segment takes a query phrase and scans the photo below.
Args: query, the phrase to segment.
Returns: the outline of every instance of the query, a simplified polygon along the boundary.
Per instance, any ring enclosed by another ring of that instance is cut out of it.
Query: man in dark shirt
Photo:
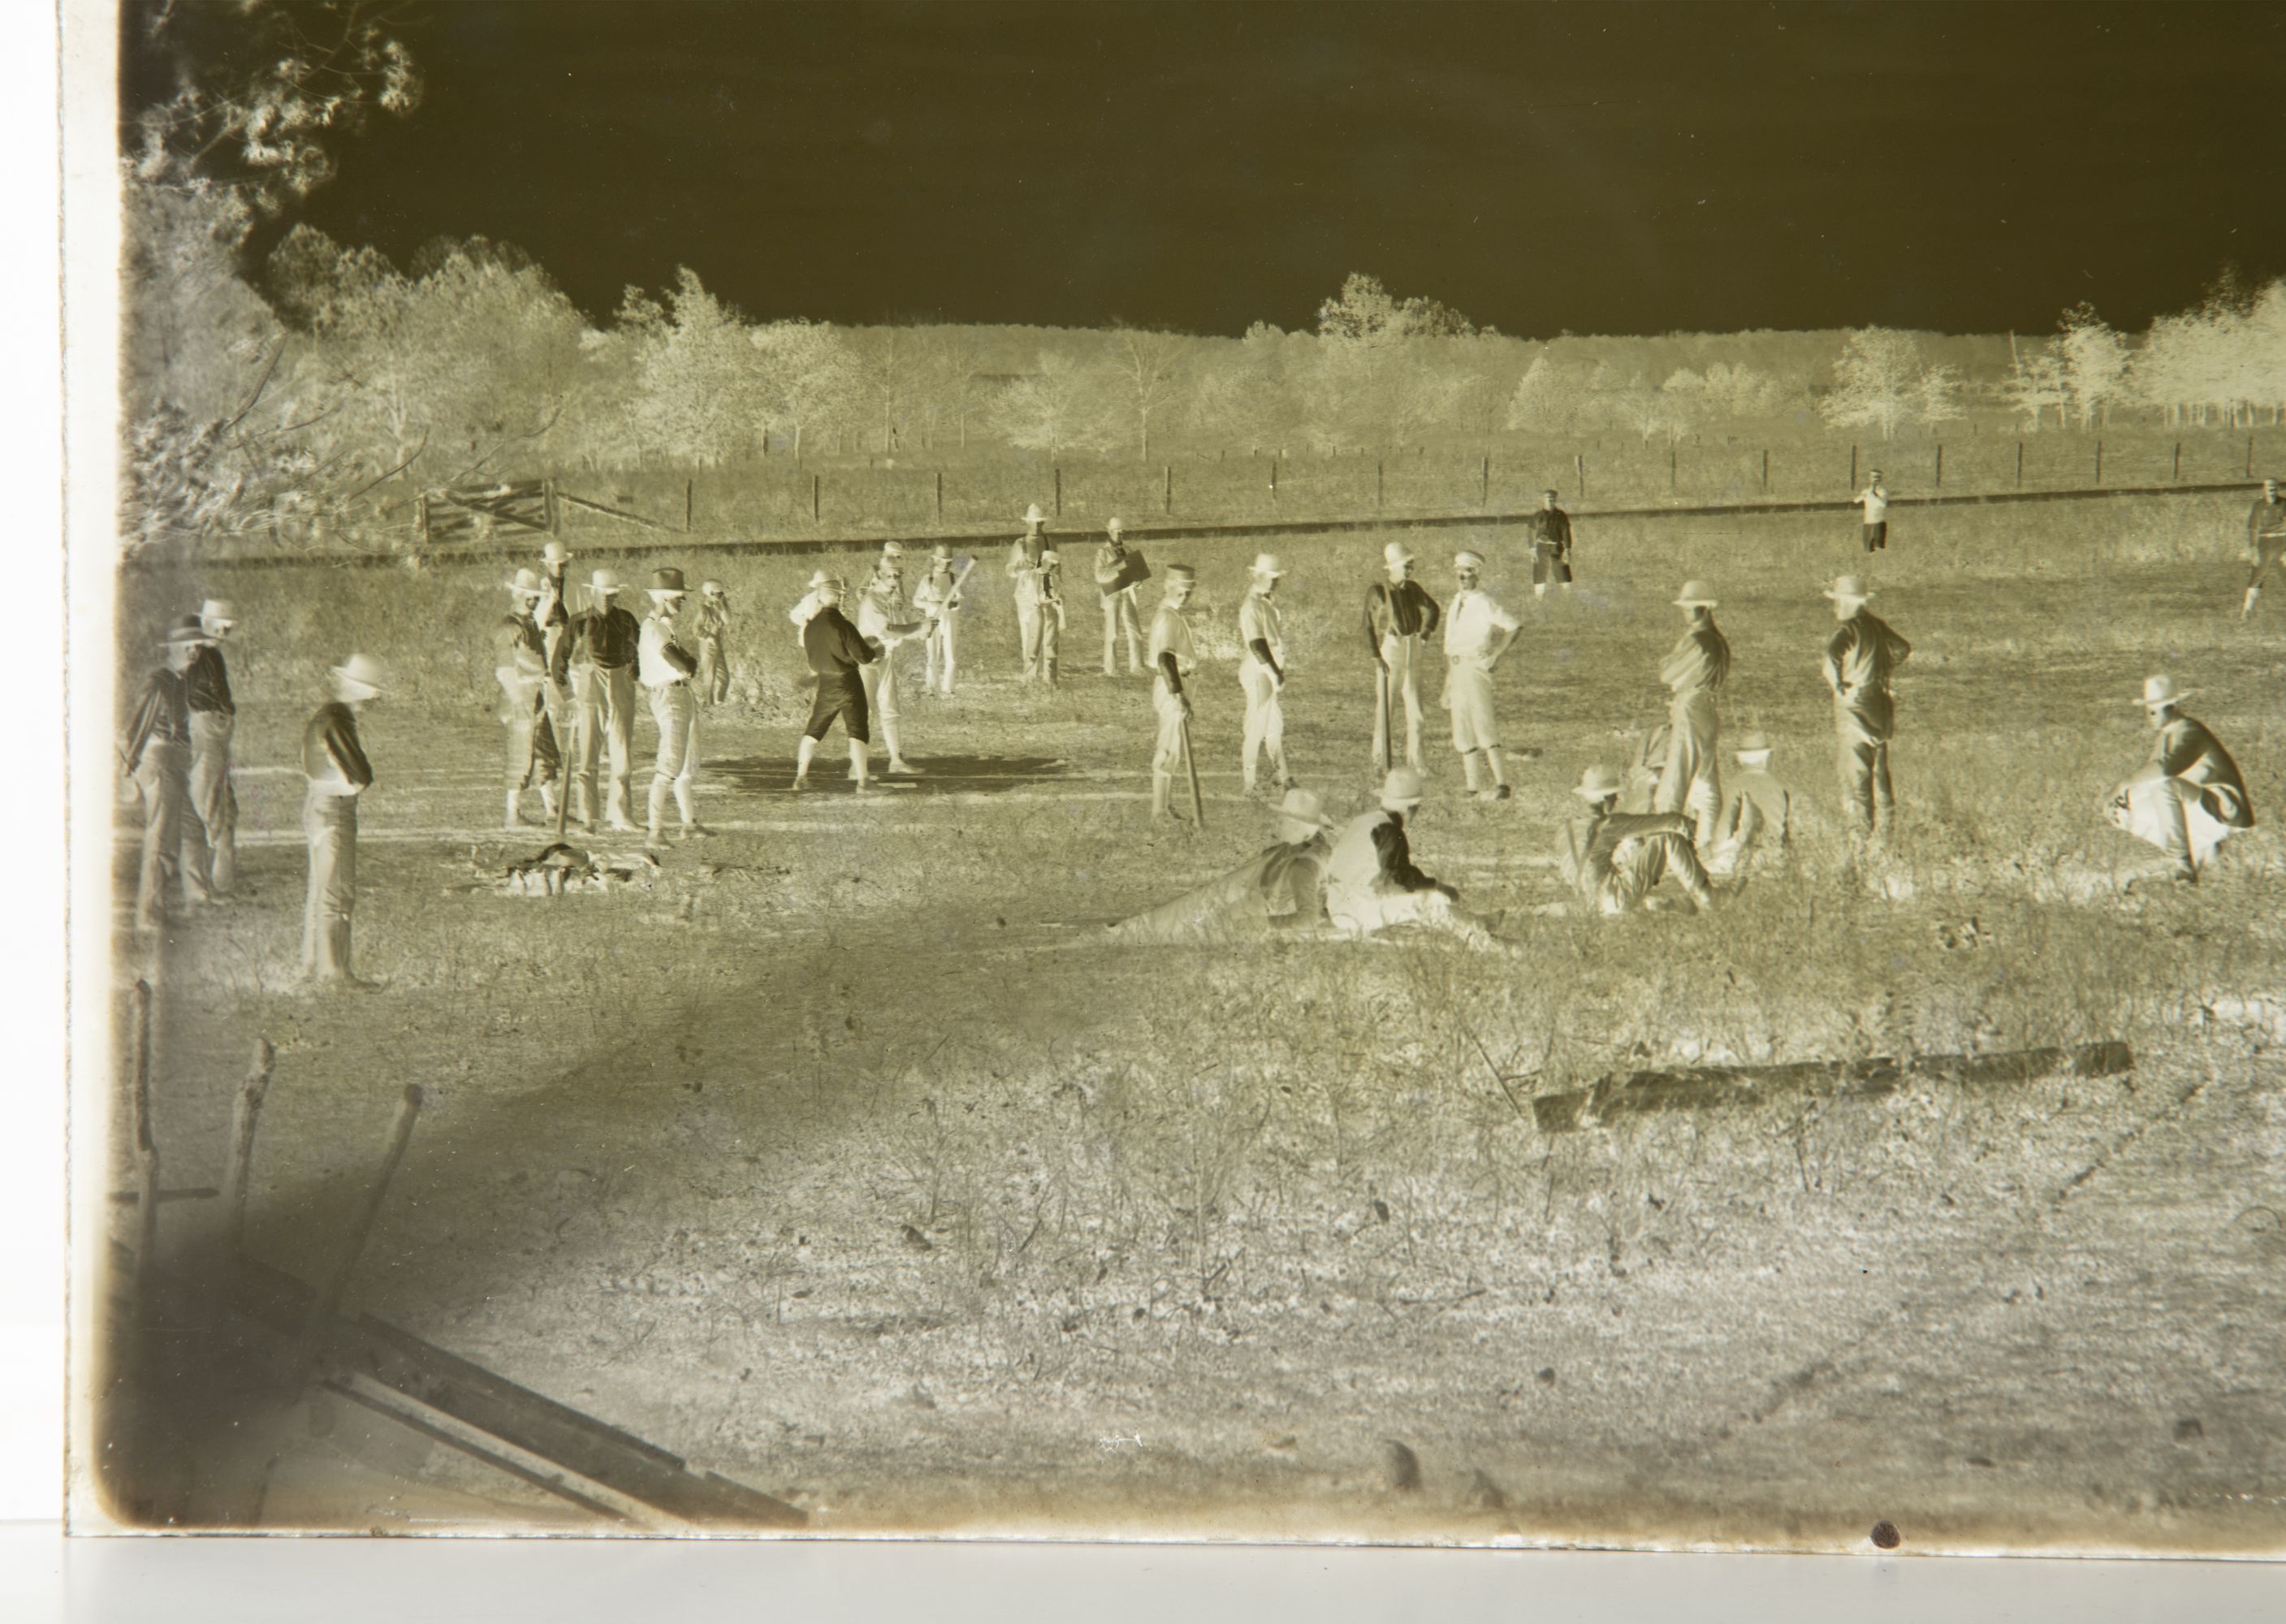
[[[569,748],[574,737],[575,713],[571,702],[568,676],[571,616],[567,567],[572,556],[560,541],[550,540],[542,547],[540,577],[542,591],[532,617],[542,633],[546,672],[543,690],[549,728],[559,747]]]
[[[1552,488],[1543,491],[1543,508],[1528,517],[1527,531],[1533,551],[1533,579],[1535,599],[1543,598],[1550,582],[1562,585],[1568,592],[1573,579],[1571,565],[1573,538],[1569,516],[1557,506],[1557,492]]]
[[[209,900],[201,865],[183,866],[181,850],[188,798],[192,735],[185,674],[201,644],[202,635],[194,618],[175,623],[162,643],[163,663],[149,674],[120,745],[122,766],[140,791],[146,820],[135,910],[135,928],[139,934],[154,935],[164,926],[168,883],[178,876],[190,896]]]
[[[2242,619],[2246,619],[2258,602],[2263,582],[2273,569],[2286,562],[2286,499],[2282,499],[2276,478],[2265,478],[2262,496],[2251,507],[2248,521],[2248,551],[2252,568],[2242,604]]]
[[[1426,640],[1439,630],[1442,612],[1438,603],[1412,576],[1414,555],[1401,541],[1391,541],[1384,547],[1385,579],[1373,584],[1365,603],[1364,627],[1376,667],[1376,709],[1374,725],[1373,759],[1376,770],[1386,770],[1393,757],[1393,706],[1400,695],[1404,703],[1407,739],[1406,763],[1417,770],[1421,762],[1420,737],[1423,712],[1420,681],[1421,661]]]
[[[506,771],[503,830],[515,830],[522,826],[521,799],[524,788],[538,784],[546,821],[552,825],[556,816],[559,750],[545,706],[547,648],[545,634],[534,614],[547,590],[536,572],[522,568],[505,585],[512,604],[494,627],[493,637],[495,677],[502,694],[501,715],[506,729]]]
[[[203,640],[185,673],[191,732],[188,806],[204,832],[203,877],[210,892],[217,897],[230,893],[235,885],[235,832],[237,804],[230,773],[230,745],[234,726],[234,704],[221,647],[236,625],[235,609],[225,600],[208,599],[197,618]]]
[[[812,593],[819,606],[802,628],[801,639],[808,663],[816,676],[816,691],[809,720],[799,745],[794,790],[808,790],[809,769],[818,745],[838,716],[843,721],[848,741],[851,772],[858,793],[867,790],[871,723],[860,667],[881,658],[880,646],[867,642],[840,610],[845,587],[838,578],[828,577],[813,584]]]
[[[317,708],[303,729],[300,762],[307,783],[303,822],[310,852],[302,961],[303,975],[322,985],[368,988],[374,984],[355,977],[351,966],[351,925],[356,896],[356,840],[358,797],[374,783],[374,772],[361,745],[355,717],[359,707],[379,697],[386,680],[378,661],[354,654],[330,672],[335,699]]]
[[[1886,839],[1894,822],[1895,806],[1888,750],[1894,729],[1893,673],[1911,656],[1911,645],[1866,608],[1873,590],[1856,575],[1843,575],[1823,595],[1832,601],[1840,627],[1825,650],[1824,671],[1833,697],[1840,780],[1846,815],[1856,832]]]
[[[615,572],[600,568],[593,572],[588,587],[595,606],[572,618],[570,627],[570,679],[577,710],[577,745],[572,776],[573,797],[569,811],[585,825],[592,826],[598,761],[607,741],[610,761],[605,815],[610,829],[633,832],[629,791],[641,625],[635,616],[614,602],[622,587]]]
[[[2163,674],[2146,679],[2142,701],[2156,737],[2152,760],[2112,793],[2109,809],[2113,824],[2158,847],[2169,856],[2172,878],[2193,883],[2225,839],[2255,824],[2250,798],[2235,761],[2203,724],[2180,712],[2183,698],[2172,677]]]

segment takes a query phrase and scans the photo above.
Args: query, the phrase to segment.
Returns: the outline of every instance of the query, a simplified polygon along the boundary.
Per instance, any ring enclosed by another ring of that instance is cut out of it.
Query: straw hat
[[[565,564],[573,556],[560,541],[551,540],[544,545],[541,553],[543,563],[552,567]]]
[[[656,600],[670,596],[683,596],[687,591],[683,573],[678,568],[662,567],[653,571],[648,592]]]
[[[590,591],[597,595],[608,596],[621,591],[623,584],[615,571],[600,567],[592,572],[590,582]]]
[[[906,550],[900,541],[894,540],[884,540],[881,550],[881,557],[892,559],[902,557]]]
[[[2160,674],[2147,678],[2144,683],[2141,703],[2146,708],[2176,705],[2191,696],[2187,692],[2179,690],[2172,675]]]
[[[519,568],[512,578],[503,583],[504,589],[518,595],[538,597],[543,590],[537,572],[529,568]]]
[[[1418,770],[1408,766],[1392,768],[1387,775],[1380,793],[1381,803],[1385,809],[1403,811],[1417,806],[1426,798],[1423,777]]]
[[[950,563],[953,556],[950,543],[939,543],[933,546],[930,556],[933,563]]]
[[[201,621],[226,627],[234,626],[237,619],[234,605],[228,600],[211,598],[204,600],[198,617]]]
[[[1482,556],[1471,550],[1464,549],[1455,554],[1453,561],[1455,570],[1482,570],[1485,562]]]
[[[1115,515],[1107,521],[1106,529],[1108,535],[1119,538],[1123,532],[1123,524],[1122,520]]]
[[[1307,833],[1320,832],[1328,827],[1323,814],[1321,800],[1316,793],[1296,787],[1286,792],[1278,808],[1281,832],[1297,840],[1306,838]]]
[[[1573,791],[1574,795],[1591,802],[1616,797],[1623,787],[1620,775],[1613,769],[1602,764],[1596,764],[1586,769],[1580,783]]]
[[[711,579],[702,579],[700,590],[703,595],[712,597],[722,596],[724,593],[724,587],[719,580]]]
[[[1719,602],[1709,584],[1704,580],[1695,579],[1686,581],[1677,598],[1672,601],[1677,607],[1716,607]]]
[[[1023,522],[1028,525],[1036,525],[1044,523],[1046,517],[1037,503],[1029,504],[1023,517]]]
[[[1251,567],[1251,572],[1254,575],[1273,578],[1281,577],[1285,572],[1281,561],[1275,554],[1262,553],[1257,556]]]
[[[1874,594],[1872,589],[1856,574],[1845,574],[1836,579],[1832,587],[1824,590],[1822,595],[1830,600],[1864,603],[1869,601]]]
[[[341,665],[332,668],[332,674],[353,698],[371,698],[379,694],[387,685],[387,673],[379,661],[367,655],[352,653]]]
[[[1385,564],[1391,567],[1400,564],[1413,562],[1415,556],[1402,541],[1391,541],[1384,546],[1383,554]]]

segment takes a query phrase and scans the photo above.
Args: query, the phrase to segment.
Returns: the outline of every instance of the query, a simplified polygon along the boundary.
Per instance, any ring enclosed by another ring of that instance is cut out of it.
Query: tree
[[[681,266],[663,307],[632,290],[622,306],[619,321],[635,338],[637,390],[634,425],[645,445],[671,458],[716,463],[754,445],[766,406],[760,359],[741,317],[706,290],[697,272]]]
[[[792,430],[794,453],[800,457],[806,436],[832,426],[851,409],[857,394],[857,361],[847,339],[829,325],[788,319],[753,329],[748,339],[760,354],[767,424]]]
[[[1914,398],[1915,414],[1923,423],[1934,426],[1966,418],[1967,409],[1963,400],[1964,382],[1959,368],[1949,363],[1925,367],[1917,382]]]
[[[1149,461],[1152,419],[1176,398],[1180,389],[1187,342],[1174,335],[1122,327],[1114,327],[1111,368],[1123,388],[1134,422],[1138,461]]]
[[[1097,403],[1101,394],[1071,356],[1044,348],[1038,354],[1036,370],[1008,387],[998,403],[998,419],[1010,442],[1022,449],[1043,451],[1053,455],[1069,449],[1094,449],[1103,443]]]
[[[2024,355],[2011,335],[2011,365],[1999,387],[1999,398],[2018,415],[2026,432],[2038,432],[2045,412],[2052,407],[2058,413],[2060,424],[2067,398],[2061,367],[2055,356],[2044,350]]]
[[[2084,432],[2101,414],[2107,422],[2109,406],[2123,396],[2129,355],[2124,339],[2101,320],[2091,304],[2085,301],[2065,311],[2060,320],[2056,355],[2060,382]]]
[[[1885,440],[1892,437],[1896,428],[1911,417],[1919,401],[1923,367],[1918,343],[1910,335],[1880,327],[1848,330],[1843,352],[1834,364],[1834,387],[1820,402],[1821,414],[1829,423],[1840,427],[1878,426]]]

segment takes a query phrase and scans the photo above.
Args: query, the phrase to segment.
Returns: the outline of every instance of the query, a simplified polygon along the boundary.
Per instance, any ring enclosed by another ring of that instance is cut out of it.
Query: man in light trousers
[[[1123,520],[1114,516],[1106,523],[1107,540],[1098,551],[1092,572],[1101,596],[1104,619],[1103,675],[1115,676],[1119,632],[1123,628],[1127,634],[1129,670],[1131,675],[1142,674],[1144,635],[1138,602],[1141,578],[1132,572],[1140,567],[1139,557],[1124,545]]]
[[[655,847],[660,843],[664,804],[671,789],[681,821],[681,839],[700,838],[710,832],[696,819],[691,792],[698,759],[695,738],[698,703],[691,680],[698,669],[698,658],[678,641],[677,619],[687,594],[682,571],[665,566],[653,572],[649,592],[654,609],[641,625],[636,676],[646,691],[659,737],[647,805],[647,842]]]
[[[1386,769],[1393,750],[1391,710],[1401,698],[1405,711],[1407,736],[1406,762],[1417,769],[1421,765],[1420,736],[1423,710],[1420,681],[1420,657],[1427,638],[1437,631],[1442,616],[1439,605],[1412,576],[1414,555],[1402,542],[1391,541],[1384,547],[1385,579],[1374,584],[1368,593],[1365,611],[1365,627],[1376,668],[1376,709],[1374,725],[1373,760],[1377,769]]]
[[[1257,792],[1257,759],[1266,755],[1273,787],[1281,790],[1293,785],[1283,750],[1284,726],[1281,699],[1287,677],[1281,616],[1273,596],[1285,571],[1275,555],[1259,554],[1251,567],[1249,590],[1239,609],[1240,676],[1246,701],[1243,742],[1242,775],[1245,792]]]
[[[1447,665],[1444,701],[1450,713],[1454,747],[1462,757],[1466,791],[1485,800],[1507,800],[1510,794],[1494,707],[1494,672],[1521,627],[1518,619],[1479,587],[1483,557],[1465,549],[1454,556],[1456,591],[1446,614],[1444,643]],[[1488,768],[1490,784],[1483,782]]]
[[[572,777],[575,797],[569,812],[590,826],[595,813],[596,777],[601,758],[607,745],[610,766],[604,815],[610,829],[633,832],[629,784],[633,752],[637,659],[642,627],[632,613],[614,602],[623,586],[614,571],[600,568],[592,573],[588,589],[595,604],[572,621],[570,676],[578,713],[578,745]]]
[[[1689,580],[1675,602],[1687,615],[1686,631],[1661,665],[1659,676],[1670,691],[1668,752],[1651,808],[1655,813],[1688,812],[1694,820],[1696,845],[1703,850],[1713,848],[1722,808],[1717,740],[1719,729],[1718,696],[1727,679],[1731,653],[1711,613],[1718,603],[1707,581]]]
[[[927,634],[929,623],[915,611],[903,587],[901,542],[887,541],[871,578],[858,595],[855,622],[861,637],[879,643],[882,657],[858,668],[871,716],[878,721],[888,754],[887,773],[916,777],[918,771],[905,760],[902,751],[899,658],[902,644]]]
[[[335,698],[317,710],[305,727],[302,742],[302,767],[307,784],[303,822],[310,855],[301,965],[304,976],[320,984],[367,988],[374,985],[353,975],[351,935],[356,897],[357,806],[360,794],[374,783],[373,770],[362,747],[355,721],[359,708],[379,697],[387,678],[377,661],[354,654],[330,672]]]

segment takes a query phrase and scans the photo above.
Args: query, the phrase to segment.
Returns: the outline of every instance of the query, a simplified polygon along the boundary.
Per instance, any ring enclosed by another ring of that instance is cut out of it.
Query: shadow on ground
[[[918,774],[909,777],[874,770],[874,782],[928,793],[1003,793],[1037,784],[1076,779],[1063,758],[1037,756],[916,755],[911,759]],[[756,793],[791,794],[794,764],[791,755],[708,760],[704,771],[739,790]],[[820,749],[818,761],[812,770],[812,784],[829,788],[844,782],[847,758],[837,737]]]

